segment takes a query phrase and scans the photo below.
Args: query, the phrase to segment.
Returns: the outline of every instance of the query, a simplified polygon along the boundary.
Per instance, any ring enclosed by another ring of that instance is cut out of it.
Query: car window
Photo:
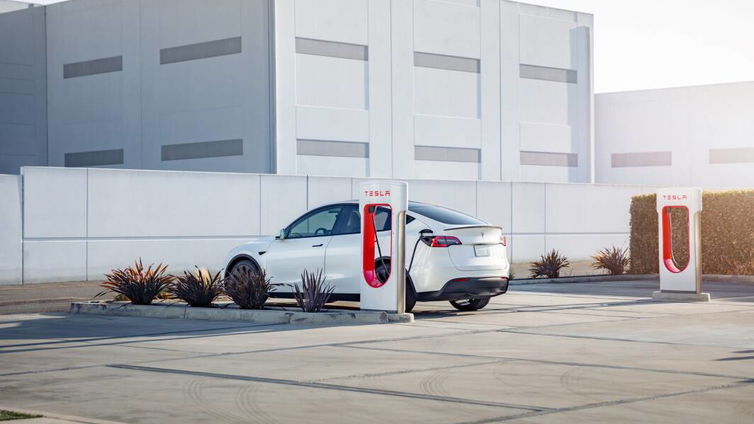
[[[360,233],[360,216],[357,205],[348,205],[343,207],[341,213],[340,212],[333,234],[335,235]]]
[[[286,236],[288,238],[298,238],[322,236],[328,236],[332,234],[339,214],[343,208],[342,204],[316,210],[302,217],[291,225]]]
[[[442,207],[432,205],[420,204],[409,204],[409,210],[418,214],[423,215],[431,219],[445,224],[454,225],[486,225],[485,222],[460,212]]]
[[[339,217],[333,235],[344,234],[351,234],[360,233],[361,219],[358,206],[354,205],[346,205],[343,209]],[[385,231],[390,230],[391,224],[391,209],[384,207],[378,207],[377,213],[375,217],[375,226],[378,231]],[[406,220],[407,224],[414,220],[413,216],[407,215]]]

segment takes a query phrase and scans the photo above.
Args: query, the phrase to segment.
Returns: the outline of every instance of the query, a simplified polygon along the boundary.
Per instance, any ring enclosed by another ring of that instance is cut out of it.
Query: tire
[[[411,312],[416,304],[416,297],[414,288],[412,283],[410,279],[407,274],[406,280],[405,307],[405,312]],[[375,271],[379,280],[384,283],[389,276],[390,270],[390,265],[388,261],[382,262],[383,261],[378,261]]]
[[[235,262],[229,270],[227,270],[227,275],[231,274],[237,269],[243,269],[245,268],[255,272],[259,270],[258,265],[253,261],[249,259],[242,259]]]
[[[449,301],[452,306],[457,309],[461,311],[475,311],[484,308],[489,302],[491,296],[489,296],[467,299],[456,301]]]

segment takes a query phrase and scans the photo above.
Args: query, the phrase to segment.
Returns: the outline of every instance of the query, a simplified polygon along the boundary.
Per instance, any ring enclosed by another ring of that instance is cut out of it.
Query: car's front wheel
[[[452,306],[459,310],[464,311],[475,311],[484,308],[489,302],[491,296],[486,296],[482,297],[460,300],[454,301],[449,301]]]

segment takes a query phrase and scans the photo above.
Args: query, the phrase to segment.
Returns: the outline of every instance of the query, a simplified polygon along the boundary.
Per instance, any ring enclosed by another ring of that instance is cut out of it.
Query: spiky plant
[[[122,269],[113,269],[110,274],[105,274],[107,281],[100,284],[105,290],[96,296],[99,296],[109,292],[113,292],[123,296],[134,304],[141,305],[146,305],[151,304],[154,299],[167,290],[173,281],[173,276],[165,274],[168,266],[161,263],[155,266],[152,264],[145,268],[140,257],[132,266]]]
[[[613,246],[613,247],[600,250],[596,255],[592,256],[593,261],[591,268],[607,270],[612,275],[619,275],[624,274],[630,262],[628,253],[628,249],[623,249]]]
[[[571,265],[566,257],[561,255],[557,250],[554,249],[546,255],[541,255],[539,261],[532,262],[529,270],[532,278],[536,278],[540,276],[545,276],[549,278],[559,278],[561,269],[562,269]]]
[[[299,307],[305,312],[319,312],[329,300],[334,290],[333,286],[329,284],[325,284],[325,279],[321,269],[314,273],[305,270],[301,275],[301,288],[296,284],[293,285],[294,290],[293,295]]]
[[[277,284],[272,284],[271,279],[267,277],[265,270],[255,270],[245,267],[236,267],[225,279],[223,284],[224,292],[242,309],[263,309],[265,303],[268,298],[270,293],[274,291]]]
[[[209,307],[216,298],[222,294],[222,288],[220,276],[220,272],[213,274],[207,270],[196,267],[196,272],[192,272],[184,271],[182,276],[177,276],[175,283],[171,285],[170,291],[174,297],[184,301],[193,307]]]

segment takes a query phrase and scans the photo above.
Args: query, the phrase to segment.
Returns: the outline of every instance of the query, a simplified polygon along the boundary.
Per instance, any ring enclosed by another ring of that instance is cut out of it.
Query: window
[[[337,219],[344,206],[338,205],[319,209],[305,215],[291,225],[286,236],[288,238],[299,238],[323,236],[327,236],[332,235]]]
[[[454,225],[486,225],[486,223],[480,220],[457,211],[432,205],[420,204],[409,204],[409,210],[411,211],[427,217],[431,219],[445,224]]]
[[[333,235],[350,234],[356,234],[361,232],[361,217],[359,212],[358,205],[344,205],[334,228]],[[390,230],[391,222],[390,223],[391,211],[388,207],[378,207],[377,213],[375,218],[375,224],[377,231],[385,231]],[[407,214],[406,219],[407,225],[415,219]]]

